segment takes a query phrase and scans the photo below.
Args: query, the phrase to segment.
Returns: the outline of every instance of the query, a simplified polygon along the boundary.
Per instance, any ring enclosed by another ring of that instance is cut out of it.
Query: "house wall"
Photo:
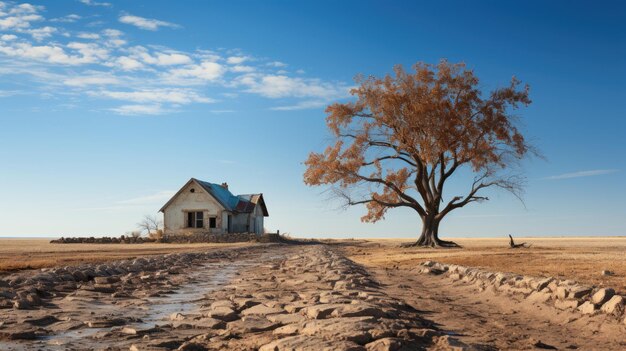
[[[184,188],[182,192],[164,209],[164,223],[165,233],[170,234],[175,234],[183,232],[189,232],[200,231],[205,232],[209,231],[209,217],[216,217],[216,228],[210,230],[211,233],[221,233],[225,232],[226,223],[223,223],[226,218],[223,214],[225,212],[223,207],[213,197],[209,195],[198,185],[192,182]],[[186,211],[202,211],[204,214],[204,228],[186,228]],[[193,193],[189,190],[196,189]]]

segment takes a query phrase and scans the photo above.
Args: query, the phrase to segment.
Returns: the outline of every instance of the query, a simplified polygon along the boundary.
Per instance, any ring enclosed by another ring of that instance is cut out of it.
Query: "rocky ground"
[[[271,244],[194,253],[181,253],[92,265],[25,272],[3,277],[0,281],[0,350],[329,350],[435,350],[588,349],[619,350],[624,348],[624,328],[616,321],[563,310],[554,318],[548,305],[539,305],[452,279],[445,275],[420,274],[415,270],[360,266],[343,256],[340,247],[324,245],[281,245]]]

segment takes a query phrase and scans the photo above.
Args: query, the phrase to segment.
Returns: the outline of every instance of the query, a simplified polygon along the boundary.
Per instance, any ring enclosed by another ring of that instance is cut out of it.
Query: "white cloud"
[[[80,15],[74,14],[70,14],[63,17],[51,19],[50,21],[53,22],[68,23],[72,23],[82,18]]]
[[[215,81],[221,77],[225,73],[225,68],[221,65],[215,62],[203,62],[196,65],[190,65],[183,68],[171,69],[164,77],[168,81],[173,84],[187,85],[188,84],[200,84],[207,81]]]
[[[119,17],[119,21],[122,23],[132,25],[137,27],[141,29],[155,31],[159,29],[159,27],[165,27],[176,28],[180,27],[179,25],[172,23],[154,19],[150,19],[132,15],[124,15]]]
[[[40,41],[49,37],[54,33],[57,32],[57,28],[47,26],[39,28],[23,30],[25,31],[23,32],[30,34],[35,40]]]
[[[213,103],[215,100],[202,96],[193,90],[185,89],[154,89],[150,90],[130,91],[106,91],[90,92],[90,95],[110,98],[118,100],[123,100],[141,104],[150,103],[166,103],[179,104],[202,103]]]
[[[100,35],[96,33],[80,33],[76,36],[81,39],[86,39],[93,40],[100,39]]]
[[[112,4],[107,2],[98,2],[91,0],[77,0],[80,2],[86,5],[91,6],[97,6],[108,7],[112,6]]]
[[[151,55],[145,47],[137,46],[130,49],[130,51],[135,58],[139,59],[145,63],[153,65],[162,66],[189,64],[193,62],[189,56],[183,54],[177,53],[165,53],[159,52],[153,55]]]
[[[284,63],[279,61],[274,61],[272,62],[267,63],[268,66],[280,68],[281,67],[285,67],[288,65]]]
[[[156,104],[152,105],[124,105],[110,110],[114,112],[123,115],[158,115],[163,114],[169,112],[168,110],[162,108],[161,104]]]
[[[5,34],[0,36],[0,40],[5,41],[12,41],[17,39],[17,36],[10,34]]]
[[[614,169],[599,169],[597,170],[590,170],[567,173],[562,174],[548,177],[546,179],[554,180],[569,179],[574,178],[587,177],[603,175],[610,174],[618,172],[618,170]]]
[[[11,43],[11,45],[4,45],[0,42],[0,53],[4,54],[8,56],[15,57],[22,59],[29,59],[57,64],[78,65],[96,62],[103,52],[95,47],[91,47],[86,44],[74,43],[70,43],[69,48],[75,50],[79,55],[68,54],[63,48],[55,44],[35,46],[29,43]]]
[[[143,64],[140,62],[132,58],[124,56],[117,58],[116,62],[123,70],[130,71],[143,68]]]
[[[117,38],[123,35],[123,32],[119,31],[121,30],[113,29],[106,29],[101,32],[106,36],[112,38]]]
[[[311,97],[325,99],[332,99],[346,97],[348,94],[348,87],[341,84],[334,84],[315,79],[296,78],[283,75],[260,75],[251,74],[240,77],[236,83],[248,87],[247,92],[256,93],[269,98],[296,97]]]
[[[230,64],[237,65],[242,63],[248,60],[249,58],[250,57],[242,56],[232,56],[227,58],[227,63]]]
[[[81,76],[69,78],[64,80],[63,84],[70,86],[77,87],[82,87],[94,85],[107,85],[116,84],[120,83],[119,79],[115,77],[104,74],[93,74],[86,76]]]
[[[255,68],[251,66],[243,65],[236,65],[231,67],[230,66],[230,71],[240,73],[246,73],[255,71]]]
[[[44,20],[42,16],[34,14],[27,15],[19,15],[0,18],[0,30],[14,30],[28,28],[31,26],[31,22],[39,21]]]
[[[308,100],[310,101],[302,101],[297,103],[293,105],[282,106],[272,107],[271,110],[282,111],[286,111],[299,110],[317,108],[324,107],[328,105],[328,101],[327,101]]]

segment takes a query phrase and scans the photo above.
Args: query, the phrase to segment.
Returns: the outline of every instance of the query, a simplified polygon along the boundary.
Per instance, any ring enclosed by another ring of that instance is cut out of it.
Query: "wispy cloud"
[[[615,169],[599,169],[597,170],[590,170],[580,171],[551,176],[550,176],[545,179],[554,180],[568,179],[575,178],[588,177],[604,175],[611,174],[619,171]]]
[[[173,112],[165,108],[160,104],[143,105],[141,104],[136,104],[132,105],[124,105],[114,108],[109,109],[118,114],[131,116],[136,115],[160,115],[171,112]]]
[[[173,196],[177,192],[170,190],[165,190],[163,191],[159,191],[155,193],[147,195],[129,199],[117,201],[118,204],[135,205],[139,205],[150,204],[158,203],[166,201]]]
[[[98,108],[93,102],[111,100],[128,102],[119,106],[103,105],[100,109],[123,115],[158,115],[179,111],[183,105],[215,103],[220,102],[204,94],[209,91],[218,96],[232,100],[251,94],[280,102],[273,110],[287,111],[317,108],[348,96],[349,86],[341,82],[329,81],[283,70],[288,64],[273,59],[256,57],[239,49],[234,50],[223,48],[214,50],[200,49],[189,51],[176,50],[158,43],[147,44],[131,41],[126,33],[114,27],[119,24],[100,21],[98,30],[83,21],[86,17],[73,13],[49,19],[45,18],[46,9],[42,6],[0,1],[0,70],[0,75],[12,76],[40,96],[73,95],[73,108],[87,107],[92,110]],[[145,30],[156,30],[163,27],[181,27],[176,24],[122,13],[117,21]],[[109,3],[83,0],[84,5],[109,7]],[[208,112],[226,113],[231,111],[219,106]],[[81,97],[90,97],[89,105],[81,104]],[[55,26],[45,25],[54,22]]]
[[[162,27],[179,28],[180,26],[176,24],[160,20],[147,18],[131,15],[123,15],[118,18],[121,23],[132,25],[145,30],[155,31]]]
[[[107,2],[99,2],[92,0],[77,0],[80,2],[86,5],[91,6],[97,6],[108,7],[112,6],[112,4]]]

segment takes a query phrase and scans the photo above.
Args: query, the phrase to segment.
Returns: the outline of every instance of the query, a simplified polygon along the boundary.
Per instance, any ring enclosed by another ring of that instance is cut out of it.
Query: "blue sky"
[[[492,201],[458,210],[441,225],[442,236],[567,235],[626,235],[626,161],[626,8],[621,2],[533,1],[523,2],[303,1],[68,1],[0,2],[0,236],[120,235],[133,229],[144,214],[155,214],[168,197],[191,177],[216,182],[227,181],[234,193],[263,192],[269,209],[268,229],[312,237],[415,237],[420,228],[419,217],[409,210],[390,211],[385,221],[375,224],[359,223],[365,208],[337,211],[338,204],[328,200],[320,188],[308,188],[302,183],[303,163],[310,151],[321,151],[329,141],[323,109],[330,102],[348,100],[353,77],[358,73],[384,75],[396,64],[410,65],[416,62],[462,61],[475,71],[486,91],[507,83],[513,75],[531,86],[532,106],[518,111],[525,132],[547,158],[523,163],[528,182],[524,205],[506,193],[487,193]],[[449,196],[460,195],[472,178],[462,173],[449,188]]]

